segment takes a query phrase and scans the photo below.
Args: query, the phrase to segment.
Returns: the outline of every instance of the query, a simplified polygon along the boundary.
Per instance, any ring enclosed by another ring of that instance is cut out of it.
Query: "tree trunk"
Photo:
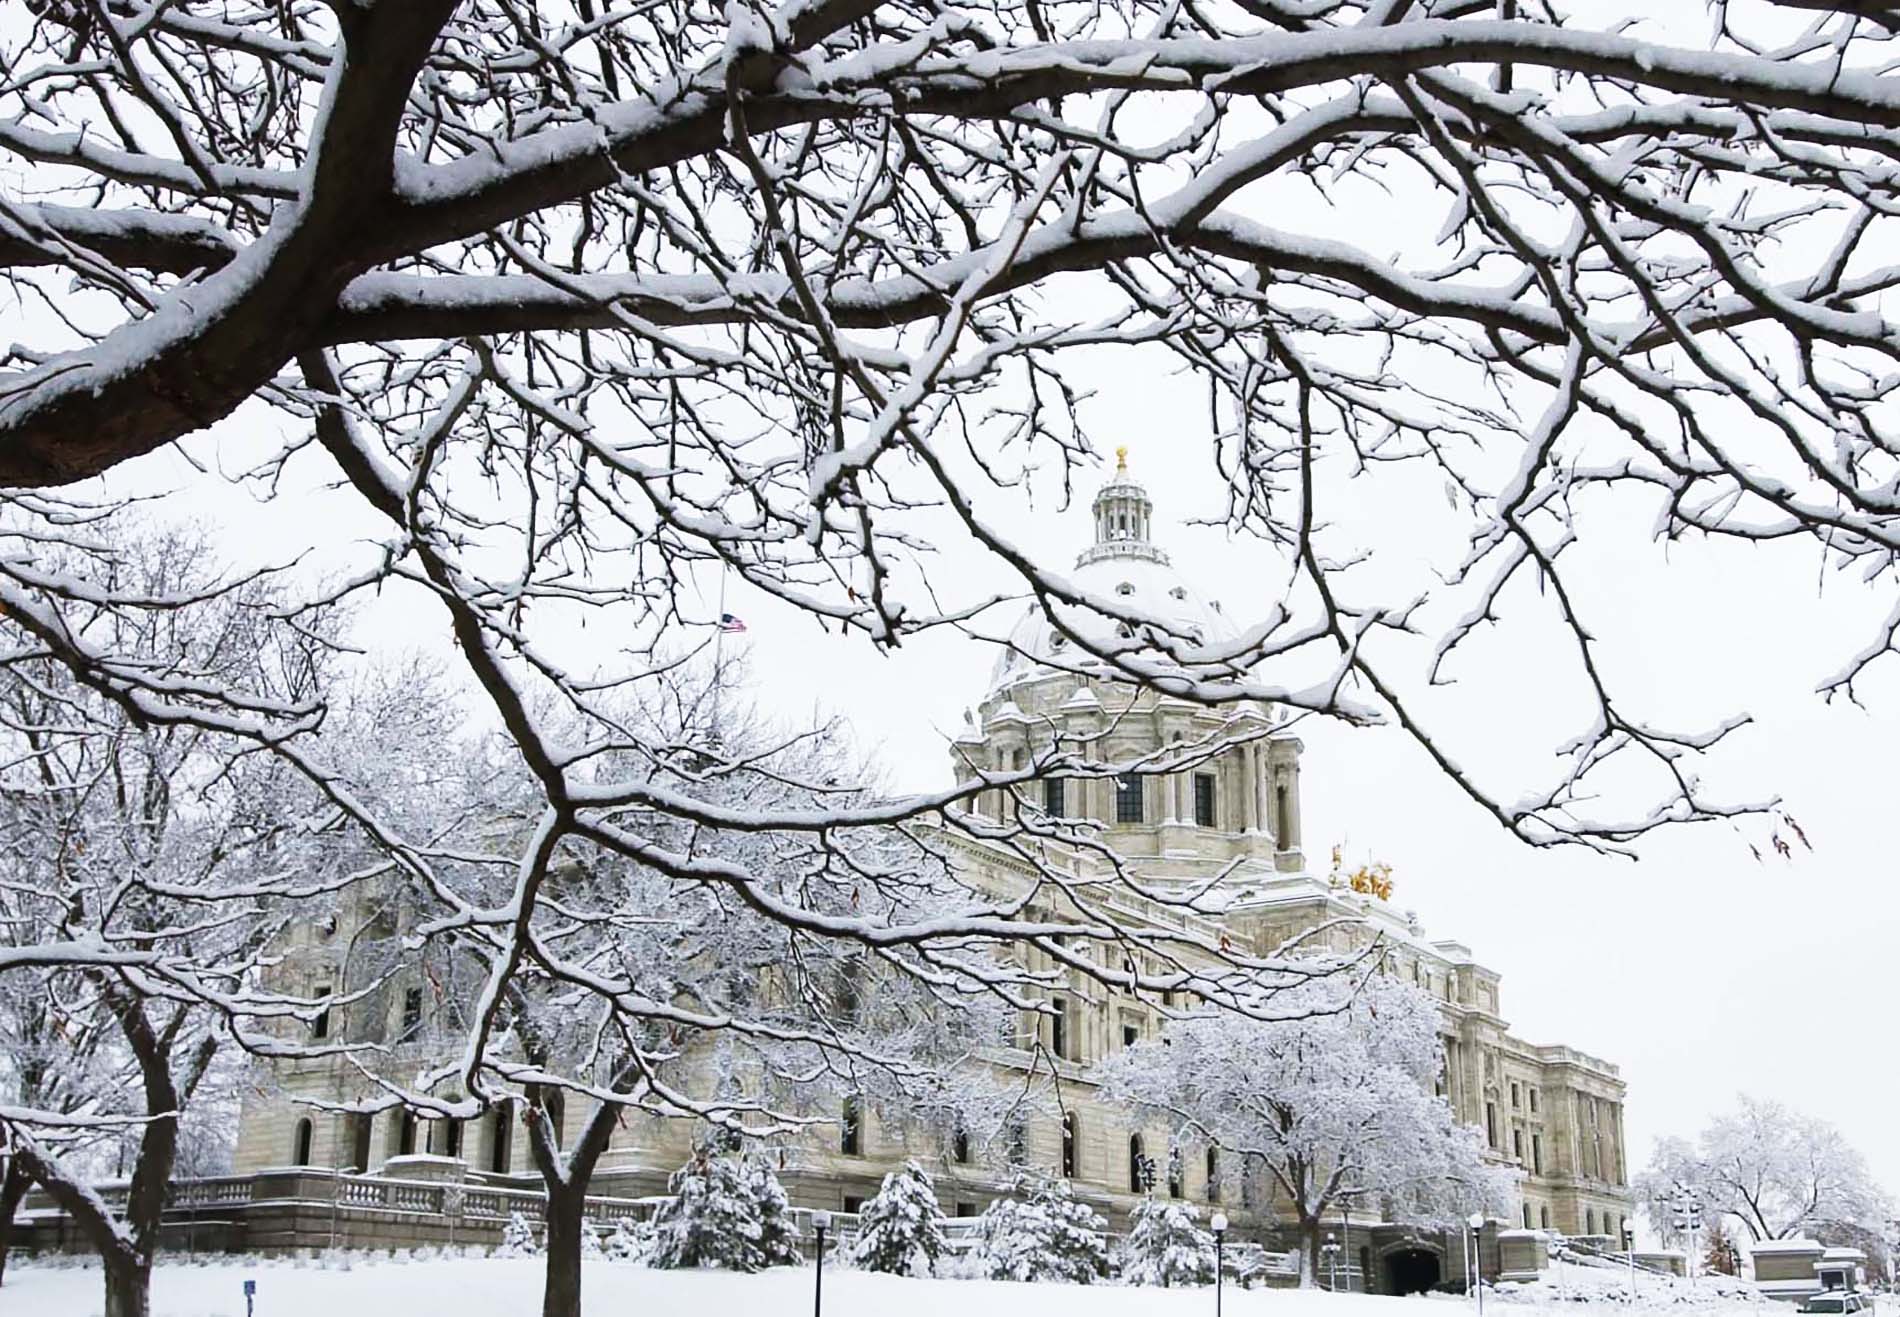
[[[148,1317],[150,1281],[152,1259],[150,1255],[126,1248],[105,1251],[102,1258],[106,1293],[104,1317]]]
[[[10,1244],[14,1216],[31,1183],[31,1179],[17,1157],[8,1157],[4,1178],[0,1178],[0,1284],[4,1284],[4,1279]]]
[[[543,1317],[580,1317],[582,1235],[586,1185],[556,1185],[550,1182],[547,1187]]]
[[[1309,1289],[1317,1287],[1320,1267],[1322,1238],[1320,1220],[1316,1217],[1299,1219],[1300,1288]]]

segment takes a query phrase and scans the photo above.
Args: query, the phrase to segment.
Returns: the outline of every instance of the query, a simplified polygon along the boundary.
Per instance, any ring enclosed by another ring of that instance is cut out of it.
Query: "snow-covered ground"
[[[257,1280],[256,1317],[383,1317],[450,1313],[457,1317],[533,1317],[539,1306],[542,1267],[538,1259],[437,1258],[411,1261],[349,1260],[221,1259],[198,1265],[173,1260],[157,1267],[153,1285],[153,1317],[242,1317],[244,1278]],[[937,1279],[917,1280],[826,1268],[824,1312],[838,1317],[1115,1317],[1212,1317],[1212,1288],[1174,1290]],[[809,1312],[814,1278],[810,1267],[747,1275],[710,1271],[653,1271],[631,1263],[586,1262],[583,1305],[590,1317],[685,1314],[689,1317],[778,1317]],[[1263,1289],[1243,1292],[1229,1285],[1223,1306],[1226,1317],[1450,1317],[1474,1307],[1469,1299],[1443,1295],[1403,1299]],[[95,1266],[17,1263],[8,1269],[0,1303],[4,1317],[85,1317],[102,1311],[101,1282]],[[1558,1280],[1499,1288],[1485,1304],[1521,1317],[1546,1309],[1555,1317],[1628,1313],[1614,1276],[1572,1267],[1560,1302]],[[1694,1292],[1684,1283],[1639,1277],[1639,1309],[1688,1317],[1754,1317],[1753,1299],[1731,1282],[1725,1295],[1705,1281]],[[1762,1305],[1763,1317],[1791,1317],[1792,1307]]]

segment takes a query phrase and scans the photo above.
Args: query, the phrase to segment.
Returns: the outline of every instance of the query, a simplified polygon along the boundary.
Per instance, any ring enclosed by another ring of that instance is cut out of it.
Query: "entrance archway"
[[[1436,1253],[1424,1248],[1401,1248],[1388,1253],[1383,1260],[1383,1292],[1389,1295],[1404,1295],[1427,1292],[1435,1288],[1443,1279],[1440,1258]]]

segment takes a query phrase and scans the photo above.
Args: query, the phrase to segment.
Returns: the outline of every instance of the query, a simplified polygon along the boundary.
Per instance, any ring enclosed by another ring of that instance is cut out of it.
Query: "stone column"
[[[1259,828],[1257,793],[1254,788],[1254,778],[1257,763],[1255,747],[1251,744],[1240,746],[1238,755],[1239,793],[1242,818],[1242,830],[1246,832],[1258,832]]]
[[[1276,831],[1277,823],[1270,811],[1271,802],[1268,792],[1269,762],[1270,758],[1263,745],[1255,744],[1255,761],[1251,784],[1254,795],[1255,816],[1261,833],[1272,834]]]

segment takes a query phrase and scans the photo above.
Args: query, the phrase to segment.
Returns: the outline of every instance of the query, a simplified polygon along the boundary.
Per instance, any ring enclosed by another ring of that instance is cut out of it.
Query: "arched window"
[[[447,1120],[443,1130],[442,1151],[444,1155],[453,1158],[458,1158],[462,1155],[463,1135],[463,1128],[461,1120]]]
[[[1206,1198],[1209,1203],[1219,1203],[1221,1199],[1221,1191],[1218,1152],[1216,1148],[1209,1146],[1205,1153]]]
[[[1596,1218],[1594,1209],[1589,1209],[1586,1214],[1586,1227],[1585,1234],[1592,1236],[1597,1235],[1596,1222]]]
[[[313,1126],[310,1118],[303,1118],[297,1122],[294,1135],[292,1165],[297,1166],[306,1166],[311,1165],[313,1137]]]
[[[840,1123],[840,1150],[843,1154],[853,1156],[861,1155],[862,1125],[860,1104],[856,1096],[847,1096],[842,1103]]]
[[[398,1151],[400,1155],[413,1155],[417,1150],[417,1121],[414,1113],[405,1109],[400,1115],[398,1129]]]
[[[489,1171],[500,1174],[510,1171],[512,1162],[512,1125],[510,1119],[510,1107],[497,1107],[490,1115],[489,1150]]]
[[[1144,1193],[1149,1186],[1150,1173],[1142,1136],[1137,1133],[1131,1135],[1128,1142],[1129,1172],[1129,1190],[1134,1193]]]
[[[967,1165],[971,1159],[971,1146],[968,1132],[960,1123],[954,1131],[951,1144],[952,1157],[956,1163]]]
[[[1078,1155],[1078,1138],[1077,1117],[1072,1111],[1063,1115],[1062,1123],[1061,1175],[1065,1178],[1073,1178],[1077,1175]]]
[[[1286,784],[1282,783],[1275,786],[1275,835],[1282,849],[1286,849],[1290,839],[1291,821],[1290,793]]]
[[[1183,1199],[1185,1190],[1185,1176],[1181,1151],[1178,1146],[1171,1146],[1168,1153],[1167,1172],[1167,1185],[1169,1196],[1175,1199]]]
[[[1522,1220],[1524,1229],[1531,1229],[1533,1226],[1532,1211],[1530,1204],[1526,1203],[1522,1205]]]
[[[373,1117],[367,1113],[357,1112],[350,1117],[351,1147],[349,1167],[360,1173],[367,1172],[369,1167]]]
[[[1027,1159],[1027,1140],[1026,1127],[1023,1121],[1019,1119],[1011,1122],[1006,1131],[1006,1154],[1009,1164],[1014,1167],[1025,1166]]]
[[[1550,1211],[1548,1205],[1540,1206],[1539,1213],[1540,1228],[1547,1230],[1550,1228]]]

